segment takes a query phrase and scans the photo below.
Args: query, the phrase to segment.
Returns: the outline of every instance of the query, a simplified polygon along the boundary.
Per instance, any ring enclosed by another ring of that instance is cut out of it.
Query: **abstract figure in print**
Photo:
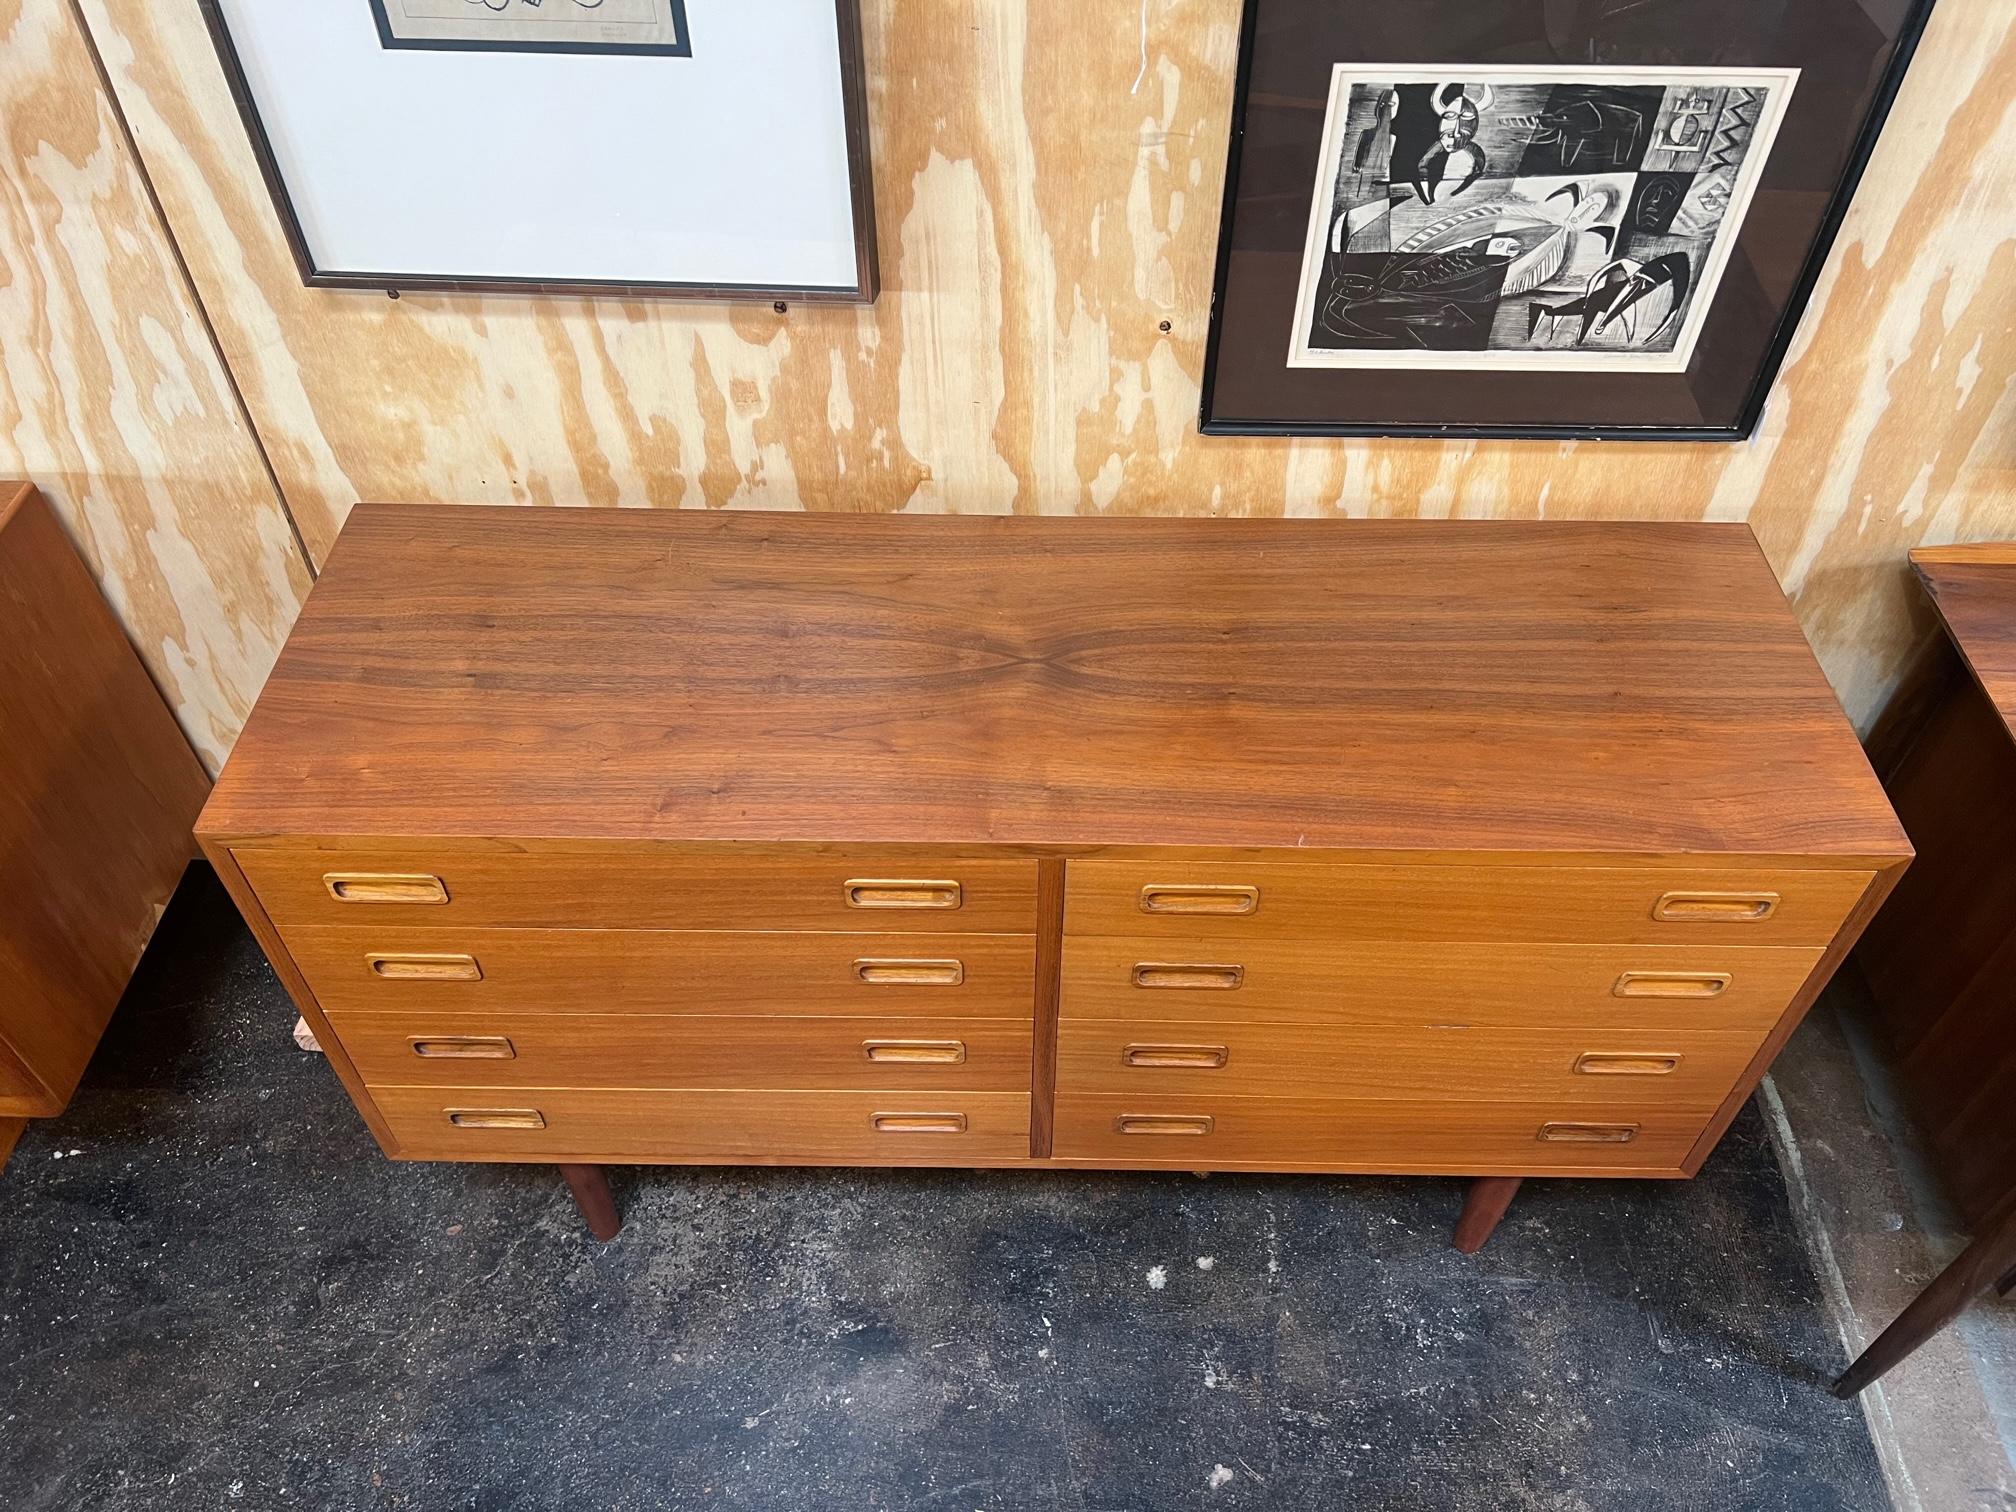
[[[1338,65],[1334,72],[1288,365],[1684,370],[1723,273],[1794,83],[1796,70],[1477,67],[1441,69]]]
[[[1438,114],[1439,128],[1437,139],[1418,160],[1413,181],[1416,192],[1423,202],[1433,204],[1439,187],[1454,180],[1457,193],[1473,184],[1488,168],[1488,158],[1475,141],[1483,111],[1490,108],[1493,96],[1490,87],[1485,85],[1474,103],[1460,85],[1448,85],[1436,91],[1432,99]]]
[[[1634,313],[1644,301],[1662,290],[1667,294],[1664,317],[1642,340],[1656,341],[1683,306],[1689,282],[1689,262],[1685,252],[1674,252],[1644,264],[1625,257],[1611,261],[1591,275],[1581,298],[1556,307],[1534,302],[1528,309],[1529,339],[1542,322],[1570,318],[1580,321],[1575,340],[1579,346],[1594,337],[1601,338],[1615,321],[1624,320],[1626,343],[1641,345]]]

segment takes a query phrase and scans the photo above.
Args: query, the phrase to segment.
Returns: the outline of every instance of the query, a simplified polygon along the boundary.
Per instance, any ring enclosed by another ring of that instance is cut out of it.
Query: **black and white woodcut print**
[[[371,0],[382,44],[388,48],[585,53],[634,53],[667,56],[691,55],[682,0]]]
[[[1790,69],[1530,68],[1468,65],[1431,68],[1339,64],[1333,72],[1288,366],[1641,371],[1685,371],[1798,74]]]

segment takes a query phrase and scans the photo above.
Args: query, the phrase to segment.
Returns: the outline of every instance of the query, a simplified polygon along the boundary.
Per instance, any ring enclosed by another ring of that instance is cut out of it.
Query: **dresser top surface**
[[[354,512],[246,728],[202,824],[205,834],[717,841],[1900,856],[1909,848],[1755,541],[1742,525],[933,517],[360,505]]]
[[[1962,657],[1994,705],[2004,723],[2016,735],[2016,543],[1979,543],[1913,550],[1911,560]]]

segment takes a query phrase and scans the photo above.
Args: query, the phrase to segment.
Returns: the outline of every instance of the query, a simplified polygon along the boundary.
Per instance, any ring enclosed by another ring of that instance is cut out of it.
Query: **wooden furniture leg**
[[[1977,1294],[2016,1270],[2016,1209],[2012,1211],[1965,1249],[1863,1352],[1832,1386],[1836,1397],[1851,1398],[1903,1360],[1964,1309]]]
[[[16,1143],[26,1128],[26,1119],[0,1118],[0,1171],[4,1171]]]
[[[1473,1179],[1454,1230],[1453,1247],[1465,1254],[1475,1253],[1484,1245],[1507,1210],[1522,1182],[1520,1177],[1479,1177]]]
[[[620,1233],[623,1221],[616,1206],[603,1168],[598,1165],[563,1164],[559,1167],[580,1213],[590,1231],[596,1239],[605,1242],[613,1240]]]

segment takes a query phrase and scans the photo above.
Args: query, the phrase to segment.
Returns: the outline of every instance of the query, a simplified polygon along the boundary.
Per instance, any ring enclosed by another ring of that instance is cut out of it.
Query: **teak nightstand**
[[[386,1152],[396,1158],[557,1162],[604,1238],[617,1224],[598,1166],[612,1162],[1029,1166],[1475,1175],[1457,1243],[1482,1244],[1521,1177],[1692,1175],[1908,860],[1910,849],[1747,527],[1734,525],[903,517],[361,506],[354,512],[200,823],[205,846]]]

